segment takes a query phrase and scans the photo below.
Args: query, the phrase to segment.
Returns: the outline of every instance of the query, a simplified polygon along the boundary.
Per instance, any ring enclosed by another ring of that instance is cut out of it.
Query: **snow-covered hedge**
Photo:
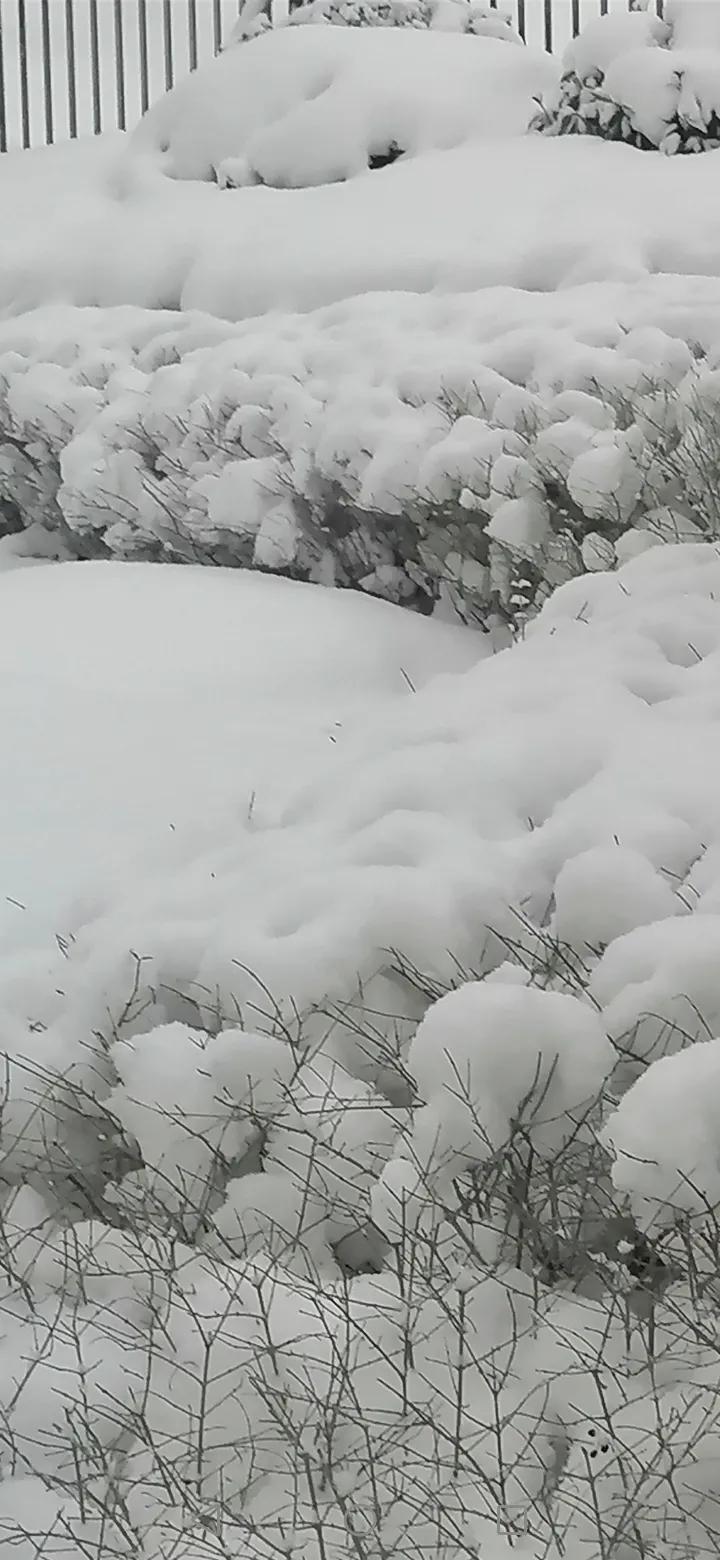
[[[586,570],[602,570],[659,541],[718,537],[717,346],[720,341],[720,296],[709,282],[689,307],[674,282],[657,282],[624,294],[622,325],[614,292],[592,287],[547,298],[539,324],[537,298],[509,293],[454,300],[366,299],[320,312],[233,327],[219,320],[131,311],[45,310],[0,328],[0,494],[6,531],[40,525],[70,555],[230,563],[364,590],[429,610],[443,594],[483,626],[498,616],[513,623],[535,609],[557,582]]]
[[[626,143],[645,150],[660,150],[666,154],[703,152],[720,148],[720,28],[714,6],[669,2],[664,19],[639,8],[627,15],[612,13],[591,22],[565,52],[561,82],[541,101],[529,127],[547,135],[583,134]]]
[[[0,1535],[22,1560],[268,1560],[281,1554],[308,1560],[673,1560],[717,1551],[720,1435],[717,1269],[720,823],[717,804],[720,563],[714,547],[657,548],[616,575],[572,582],[556,594],[521,645],[458,678],[444,678],[335,744],[331,760],[288,792],[280,811],[202,821],[202,839],[179,841],[174,864],[149,870],[56,950],[6,958],[0,966],[3,1067],[0,1400]]]

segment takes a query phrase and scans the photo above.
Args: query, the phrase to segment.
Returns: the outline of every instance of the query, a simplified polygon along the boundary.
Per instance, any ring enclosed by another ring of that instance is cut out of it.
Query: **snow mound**
[[[338,741],[361,712],[406,697],[435,674],[471,666],[484,649],[480,637],[373,600],[234,571],[93,562],[0,573],[0,659],[9,670],[0,690],[4,738],[0,760],[1,818],[0,946],[47,941],[68,931],[68,901],[75,903],[75,919],[109,898],[133,858],[170,855],[203,816],[231,811],[243,829],[268,806],[289,763],[297,771],[332,762]]]
[[[413,1144],[415,1161],[427,1172],[425,1144],[432,1147],[431,1170],[436,1159],[447,1173],[447,1156],[482,1161],[511,1139],[513,1125],[522,1120],[534,1147],[542,1153],[558,1153],[565,1137],[575,1135],[584,1111],[591,1105],[613,1065],[613,1053],[596,1015],[575,997],[560,992],[545,992],[505,983],[468,982],[433,1004],[413,1038],[407,1061],[428,1108],[417,1116]]]
[[[245,47],[225,50],[216,60],[191,74],[150,108],[128,142],[126,158],[117,171],[123,188],[131,187],[149,158],[167,178],[297,188],[346,180],[399,156],[412,156],[436,148],[447,148],[475,139],[494,141],[526,132],[533,97],[555,81],[556,66],[538,50],[502,48],[499,40],[420,31],[324,27],[291,27],[263,34]]]
[[[596,71],[605,73],[616,59],[644,48],[657,48],[667,44],[671,36],[669,23],[646,9],[627,13],[610,12],[589,21],[567,47],[562,58],[562,73],[573,72],[582,79]]]
[[[152,157],[131,158],[132,168],[148,172],[125,200],[113,198],[118,160],[128,166],[125,142],[78,149],[76,163],[66,149],[8,155],[0,167],[0,191],[5,221],[0,246],[0,314],[17,313],[57,299],[88,305],[138,304],[155,309],[199,308],[231,320],[282,310],[307,310],[371,291],[464,293],[493,285],[513,285],[539,293],[597,280],[633,281],[653,273],[720,275],[720,233],[714,199],[715,176],[713,158],[661,159],[585,137],[510,136],[488,143],[476,139],[443,151],[428,151],[344,183],[301,190],[250,188],[220,190],[215,184],[159,178]],[[445,40],[481,54],[492,40]],[[494,44],[500,55],[524,58],[524,51]],[[308,34],[343,33],[342,29],[318,28]],[[63,201],[56,200],[59,172],[63,182]],[[425,37],[430,49],[442,37]]]
[[[683,1213],[693,1215],[696,1220],[711,1220],[720,1201],[720,1112],[718,1108],[720,1068],[720,1037],[695,1044],[677,1054],[658,1059],[634,1084],[608,1122],[605,1134],[615,1156],[613,1178],[617,1188],[630,1194],[635,1214],[643,1228],[662,1227]]]
[[[606,948],[584,944],[560,970],[560,991],[583,976],[625,1067],[678,1049],[718,1021],[714,979],[715,917],[695,908],[698,862],[713,860],[720,822],[712,780],[717,760],[714,678],[720,642],[717,554],[711,547],[667,547],[646,553],[614,576],[592,576],[558,591],[521,646],[483,663],[475,672],[417,694],[402,715],[379,717],[355,736],[338,734],[330,767],[286,795],[229,842],[225,823],[194,849],[186,829],[167,868],[138,879],[105,915],[88,920],[63,967],[61,994],[28,977],[8,999],[11,1013],[44,1017],[42,1041],[18,1033],[18,1042],[65,1066],[79,1043],[75,1065],[87,1074],[80,1037],[123,1009],[137,973],[142,1030],[179,1019],[203,1029],[197,992],[211,991],[227,1026],[230,1014],[255,1014],[251,1029],[301,1026],[304,1043],[329,1032],[331,1056],[369,1082],[406,1099],[407,1045],[431,994],[456,984],[458,969],[484,975],[512,960],[537,980],[551,979],[558,915],[562,916],[570,863],[580,857],[582,891],[574,896],[594,940],[591,912],[604,889],[612,847],[624,852],[618,868],[639,924],[605,921]],[[691,638],[695,653],[679,660],[676,649]],[[378,1014],[366,1031],[359,1014],[368,1009]],[[34,586],[46,571],[24,576]]]

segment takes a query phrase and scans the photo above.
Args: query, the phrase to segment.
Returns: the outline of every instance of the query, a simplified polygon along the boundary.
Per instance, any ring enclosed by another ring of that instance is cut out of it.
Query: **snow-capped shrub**
[[[112,169],[113,188],[122,195],[153,187],[159,197],[162,179],[216,182],[223,187],[307,188],[344,182],[403,158],[502,135],[524,136],[533,97],[556,80],[556,66],[537,49],[501,49],[496,39],[470,39],[446,29],[440,32],[328,27],[318,28],[293,27],[266,32],[243,48],[231,48],[180,81],[152,105],[129,136]],[[461,1],[447,0],[452,9]]]
[[[279,15],[271,0],[246,0],[226,47],[231,47],[285,20],[292,25],[325,24],[354,27],[371,26],[423,29],[431,28],[497,38],[518,43],[522,41],[515,30],[510,6],[492,6],[488,0],[299,0],[291,0],[287,12]]]
[[[718,1109],[718,1077],[720,1070],[720,1039],[707,1039],[652,1063],[626,1094],[607,1124],[606,1137],[614,1155],[613,1178],[616,1187],[629,1195],[636,1219],[644,1229],[658,1231],[681,1215],[690,1215],[697,1224],[709,1224],[717,1248],[717,1217],[720,1206],[720,1113]]]
[[[625,14],[610,14],[591,21],[565,52],[561,82],[540,103],[529,129],[548,135],[585,134],[667,154],[700,152],[720,149],[720,38],[712,6],[675,5],[670,0],[663,20],[644,9]],[[697,13],[688,28],[687,12]]]
[[[467,303],[424,302],[420,325],[412,300],[396,303],[391,321],[379,304],[374,329],[366,331],[367,305],[347,304],[306,316],[279,316],[259,335],[253,322],[238,326],[200,316],[102,314],[108,345],[99,348],[86,311],[31,314],[0,328],[0,496],[11,527],[35,527],[36,546],[67,556],[107,556],[230,564],[363,590],[428,611],[441,598],[482,627],[525,622],[558,584],[577,574],[610,571],[624,560],[660,543],[720,536],[716,345],[720,331],[714,294],[703,315],[687,304],[649,305],[639,289],[637,326],[622,325],[598,293],[592,344],[587,340],[584,309],[565,323],[563,294],[553,306],[560,323],[523,328],[515,301],[503,328],[492,329],[483,315],[470,342]]]

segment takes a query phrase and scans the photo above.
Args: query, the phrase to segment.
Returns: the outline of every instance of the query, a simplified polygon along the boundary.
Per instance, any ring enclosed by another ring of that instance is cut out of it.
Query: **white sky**
[[[150,89],[151,101],[165,91],[164,47],[164,19],[167,12],[171,15],[176,79],[189,68],[188,23],[190,0],[156,0],[147,0]],[[22,145],[22,115],[18,39],[18,0],[0,0],[0,30],[3,45],[5,89],[4,101],[8,143],[10,149]],[[49,0],[51,74],[55,139],[65,139],[69,134],[67,69],[65,39],[66,0]],[[26,0],[31,145],[42,145],[45,140],[41,0]],[[71,0],[75,21],[78,133],[88,134],[93,132],[93,111],[89,0]],[[115,51],[115,0],[98,0],[101,74],[101,100],[103,128],[113,128],[117,125]],[[138,0],[121,0],[124,45],[127,126],[132,126],[141,115],[141,101],[138,32]],[[214,0],[195,0],[199,60],[212,57]],[[561,50],[571,33],[572,0],[553,0],[555,47]],[[528,42],[543,43],[544,0],[524,0]],[[226,37],[239,10],[239,0],[219,0],[224,33]],[[580,0],[581,19],[586,20],[600,12],[600,0]],[[627,0],[609,0],[610,9],[627,9]]]

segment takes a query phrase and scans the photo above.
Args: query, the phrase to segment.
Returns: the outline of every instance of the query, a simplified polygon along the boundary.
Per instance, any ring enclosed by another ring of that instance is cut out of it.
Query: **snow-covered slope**
[[[326,764],[342,731],[370,708],[404,699],[436,672],[463,669],[483,654],[482,641],[461,629],[431,623],[379,602],[235,571],[87,563],[0,573],[0,721],[3,733],[0,766],[0,945],[49,940],[70,930],[71,901],[104,902],[132,859],[161,857],[192,828],[224,815],[242,830],[287,783],[287,775]]]
[[[657,548],[614,574],[576,580],[556,593],[524,642],[462,676],[447,679],[336,734],[324,771],[305,782],[286,772],[269,809],[246,830],[247,780],[237,806],[237,824],[204,816],[202,850],[185,834],[169,867],[138,874],[108,914],[86,926],[53,1007],[88,1014],[122,992],[128,947],[141,948],[148,960],[146,982],[187,988],[197,980],[242,1005],[263,983],[284,1011],[348,998],[393,955],[438,981],[449,980],[457,967],[488,970],[504,956],[500,937],[519,938],[536,957],[556,924],[592,972],[592,987],[614,1035],[635,1032],[634,1046],[645,1056],[657,1042],[657,1020],[637,1020],[661,1002],[698,1005],[699,1017],[683,1008],[686,1029],[720,1020],[712,988],[699,987],[688,962],[712,944],[717,889],[713,866],[720,823],[714,781],[718,752],[715,685],[720,629],[717,553],[712,547]],[[71,590],[133,588],[134,569],[78,566],[59,578],[49,569],[3,579],[5,594]],[[142,570],[138,588],[146,593],[147,633],[156,636],[153,592],[190,589],[234,599],[235,578]],[[404,625],[396,613],[330,596],[331,624],[345,608]],[[437,631],[446,667],[469,655],[466,637],[446,639]],[[326,594],[309,589],[296,595],[326,611]],[[399,679],[397,639],[392,638],[391,679]],[[111,676],[129,681],[123,656]],[[167,813],[166,779],[155,794]]]

